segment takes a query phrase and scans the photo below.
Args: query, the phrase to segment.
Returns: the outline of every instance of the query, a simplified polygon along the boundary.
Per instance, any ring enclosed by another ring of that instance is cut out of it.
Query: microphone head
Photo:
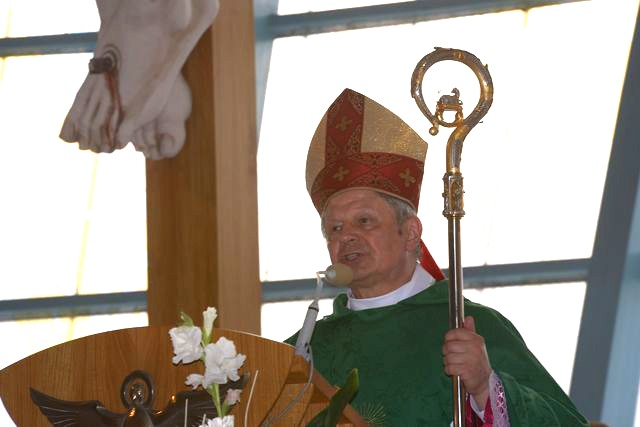
[[[340,263],[330,265],[325,272],[325,277],[328,282],[334,286],[342,287],[350,284],[353,279],[353,270],[348,266],[344,264]]]

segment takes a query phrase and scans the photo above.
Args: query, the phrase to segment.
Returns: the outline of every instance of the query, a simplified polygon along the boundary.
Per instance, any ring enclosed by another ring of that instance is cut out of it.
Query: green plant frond
[[[182,326],[194,326],[194,323],[191,317],[187,314],[181,311],[180,315],[181,325]]]
[[[359,388],[359,381],[358,370],[354,368],[350,372],[344,385],[338,388],[338,390],[332,397],[327,408],[326,408],[315,416],[307,425],[307,427],[335,427],[339,420],[345,407],[346,407],[356,394]]]

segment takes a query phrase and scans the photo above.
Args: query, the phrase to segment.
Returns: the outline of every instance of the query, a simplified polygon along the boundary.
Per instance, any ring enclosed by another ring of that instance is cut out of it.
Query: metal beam
[[[11,38],[0,38],[0,57],[54,54],[82,53],[93,52],[97,39],[97,32],[89,32],[87,33],[81,33],[54,35]]]
[[[482,288],[555,283],[582,282],[586,281],[588,272],[589,259],[575,259],[554,261],[470,267],[464,268],[465,289],[478,289]],[[302,279],[275,282],[263,282],[263,303],[296,300],[303,300],[313,298],[317,279]],[[331,298],[341,292],[339,288],[325,287],[320,295],[324,298]],[[446,277],[448,272],[445,268],[443,271]]]
[[[88,295],[84,295],[0,301],[0,321],[20,320],[101,314],[108,314],[147,311],[146,291],[134,292]],[[554,283],[579,282],[586,280],[588,271],[589,259],[584,259],[566,260],[503,265],[469,267],[464,269],[466,288],[471,289]],[[297,280],[262,282],[262,303],[311,299],[315,293],[316,280],[311,278]],[[325,287],[321,295],[322,298],[332,298],[340,292],[339,288]]]
[[[640,22],[637,21],[630,54],[601,206],[599,219],[589,275],[571,386],[571,396],[578,407],[589,419],[600,420],[611,426],[633,426],[638,396],[638,388],[640,376],[640,328],[638,324],[638,309],[640,302],[640,148],[638,136],[640,132],[640,102]]]
[[[145,291],[88,295],[79,295],[56,297],[10,300],[0,301],[0,321],[11,321],[43,318],[66,317],[137,312],[146,311],[147,301]]]
[[[586,0],[419,0],[392,4],[387,4],[318,12],[284,15],[270,15],[269,20],[269,30],[272,38],[296,36],[306,36],[315,34],[401,24],[408,24],[433,20],[516,10],[568,3]]]
[[[255,42],[256,94],[256,110],[257,120],[256,124],[258,141],[259,141],[261,123],[264,106],[270,63],[272,48],[274,39],[270,36],[269,21],[269,16],[277,14],[279,0],[254,0],[254,20]]]
[[[440,19],[532,8],[588,0],[421,0],[390,4],[343,9],[339,10],[286,15],[276,15],[277,0],[254,0],[256,23],[256,40],[259,42],[281,37],[300,36],[336,31],[367,28],[379,26],[413,23]],[[81,33],[13,38],[0,38],[0,57],[31,55],[93,52],[97,38],[97,32]]]
[[[590,259],[574,259],[572,260],[562,260],[511,264],[470,267],[464,268],[464,280],[465,288],[472,289],[491,287],[499,287],[558,283],[581,282],[586,281]],[[443,270],[446,276],[448,270]]]

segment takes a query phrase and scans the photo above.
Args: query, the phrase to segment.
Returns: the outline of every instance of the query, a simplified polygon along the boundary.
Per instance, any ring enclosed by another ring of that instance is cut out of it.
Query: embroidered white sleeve
[[[493,414],[493,427],[510,427],[510,425],[507,407],[506,397],[503,385],[500,379],[496,373],[492,371],[489,381],[489,395],[491,407]],[[472,403],[473,405],[473,398]]]

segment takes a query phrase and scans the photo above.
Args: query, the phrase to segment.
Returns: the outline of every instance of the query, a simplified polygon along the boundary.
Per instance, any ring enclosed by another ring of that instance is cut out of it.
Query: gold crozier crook
[[[448,139],[446,153],[446,172],[443,178],[444,184],[444,207],[443,214],[448,221],[449,261],[449,328],[459,328],[463,326],[464,315],[463,296],[463,276],[461,259],[460,219],[464,216],[463,192],[463,179],[460,169],[461,155],[464,139],[474,126],[479,123],[490,108],[493,100],[493,83],[487,67],[475,55],[462,50],[440,48],[436,47],[434,51],[426,56],[417,64],[411,79],[411,93],[419,108],[431,123],[430,135],[437,135],[440,126],[455,128]],[[477,76],[481,90],[480,99],[470,115],[464,118],[458,89],[452,89],[452,95],[444,95],[438,100],[435,116],[425,104],[422,93],[422,82],[427,69],[436,63],[444,60],[451,60],[461,62],[469,67]],[[458,427],[465,425],[465,392],[460,376],[452,376],[453,394],[453,426]],[[444,111],[455,111],[455,118],[453,122],[445,122]]]

